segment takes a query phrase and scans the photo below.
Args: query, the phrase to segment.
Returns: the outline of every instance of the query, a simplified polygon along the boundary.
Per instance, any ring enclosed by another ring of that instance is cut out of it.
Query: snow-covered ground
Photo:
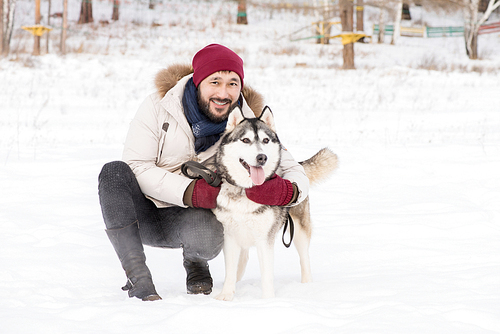
[[[0,333],[467,333],[500,333],[500,69],[500,34],[482,35],[479,40],[480,60],[470,61],[466,57],[462,38],[401,38],[398,45],[355,44],[357,71],[342,71],[342,46],[336,41],[329,45],[317,45],[311,40],[291,43],[286,36],[310,23],[315,17],[249,7],[249,26],[235,26],[236,2],[165,1],[154,11],[147,10],[147,4],[123,2],[121,20],[105,26],[76,26],[80,1],[70,0],[70,24],[69,49],[77,51],[60,58],[57,54],[58,30],[52,33],[51,53],[37,58],[30,57],[31,41],[18,27],[32,23],[33,2],[19,1],[13,44],[20,51],[0,63]],[[314,283],[301,285],[297,253],[276,241],[276,299],[260,300],[260,277],[256,253],[252,253],[247,273],[238,284],[234,302],[220,302],[213,298],[222,288],[224,273],[223,254],[210,263],[215,285],[212,296],[187,296],[181,250],[146,249],[148,263],[162,301],[148,302],[130,299],[120,289],[126,279],[105,232],[97,196],[97,176],[104,162],[119,159],[128,124],[142,100],[154,90],[152,80],[157,70],[175,62],[190,62],[193,53],[212,41],[224,44],[239,52],[245,61],[245,82],[262,93],[275,114],[281,140],[298,160],[304,160],[326,145],[340,156],[340,168],[329,181],[311,190],[312,212],[315,227],[311,248]],[[96,21],[110,18],[111,3],[93,2]],[[425,19],[439,26],[441,16],[426,12]],[[152,21],[164,25],[150,28]],[[432,64],[441,71],[427,70]]]

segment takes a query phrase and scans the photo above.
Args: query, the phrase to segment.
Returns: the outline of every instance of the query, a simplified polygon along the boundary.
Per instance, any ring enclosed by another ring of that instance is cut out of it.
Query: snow
[[[236,3],[192,1],[165,1],[154,11],[145,10],[147,4],[123,2],[120,21],[105,25],[76,26],[80,2],[70,1],[70,50],[83,49],[63,57],[56,54],[59,32],[52,33],[51,54],[31,57],[32,41],[18,27],[32,22],[33,3],[19,0],[13,44],[18,48],[9,58],[0,58],[0,268],[0,320],[2,333],[259,333],[500,333],[500,34],[479,36],[479,61],[467,60],[462,38],[401,38],[396,47],[388,44],[355,44],[357,70],[342,71],[342,47],[338,41],[319,46],[312,41],[290,42],[285,36],[315,20],[295,12],[270,11],[252,6],[248,7],[249,26],[235,26]],[[120,159],[128,124],[142,100],[154,90],[153,77],[159,69],[176,62],[189,62],[194,52],[212,41],[226,44],[241,54],[245,62],[245,82],[262,93],[275,115],[280,138],[299,161],[307,158],[326,145],[339,155],[340,167],[331,179],[310,191],[314,232],[310,251],[314,282],[301,285],[298,257],[293,247],[287,250],[277,239],[275,273],[276,299],[260,299],[260,276],[256,254],[252,252],[245,278],[238,283],[234,302],[220,302],[213,298],[222,288],[224,276],[223,254],[209,263],[215,284],[212,296],[187,296],[181,250],[146,248],[147,261],[162,301],[146,302],[129,298],[120,288],[125,282],[125,275],[106,236],[97,195],[97,176],[104,162]],[[111,4],[94,1],[94,16],[98,21],[111,15]],[[425,20],[440,25],[440,15],[425,13]],[[438,71],[425,68],[430,64],[437,66]],[[164,26],[150,28],[151,21]],[[53,3],[53,13],[61,5]]]

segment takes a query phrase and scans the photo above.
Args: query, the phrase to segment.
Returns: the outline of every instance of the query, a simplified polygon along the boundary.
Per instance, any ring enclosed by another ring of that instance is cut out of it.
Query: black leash
[[[283,231],[282,240],[283,243],[286,248],[289,248],[292,242],[294,234],[294,223],[289,213],[287,213],[287,219],[286,219]],[[290,226],[290,240],[287,244],[285,241],[285,236],[288,225]]]
[[[203,178],[210,186],[214,187],[218,187],[222,181],[219,175],[209,169],[201,164],[197,162],[193,161],[187,161],[181,166],[181,170],[184,175],[192,179],[198,179]]]

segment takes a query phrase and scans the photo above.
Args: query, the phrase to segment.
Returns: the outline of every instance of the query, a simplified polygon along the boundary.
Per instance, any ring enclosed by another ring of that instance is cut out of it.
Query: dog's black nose
[[[258,154],[256,158],[258,164],[261,166],[265,165],[265,164],[267,161],[267,156],[264,154]]]

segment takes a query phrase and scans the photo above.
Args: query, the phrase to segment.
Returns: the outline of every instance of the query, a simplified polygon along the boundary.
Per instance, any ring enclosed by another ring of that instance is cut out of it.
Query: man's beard
[[[220,123],[226,120],[228,117],[231,111],[237,106],[238,102],[239,101],[236,101],[232,104],[230,105],[228,110],[225,114],[221,115],[216,115],[210,112],[210,99],[206,101],[203,100],[201,96],[200,92],[198,89],[197,96],[199,110],[210,120],[215,123]],[[229,99],[224,99],[220,100],[218,99],[214,99],[219,102],[226,103],[230,103],[233,101]]]

